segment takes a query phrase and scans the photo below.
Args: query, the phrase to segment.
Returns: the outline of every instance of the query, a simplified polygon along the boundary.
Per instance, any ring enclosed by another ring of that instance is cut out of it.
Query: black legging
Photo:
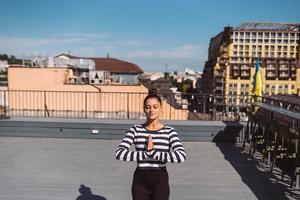
[[[133,181],[132,186],[132,194],[133,200],[168,200],[170,191],[169,190],[169,182],[168,173],[166,169],[141,169],[137,168],[134,173]]]

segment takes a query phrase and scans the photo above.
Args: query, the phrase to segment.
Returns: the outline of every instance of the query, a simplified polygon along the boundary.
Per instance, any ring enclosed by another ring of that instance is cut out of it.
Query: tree
[[[22,64],[22,60],[21,59],[17,59],[14,55],[9,56],[6,54],[0,54],[0,60],[5,60],[9,63],[7,64]]]
[[[178,90],[184,93],[186,93],[192,90],[193,88],[193,84],[192,80],[188,79],[185,80],[184,80],[179,84],[178,89]]]
[[[9,60],[9,56],[6,54],[0,54],[0,60],[7,60],[8,61]]]

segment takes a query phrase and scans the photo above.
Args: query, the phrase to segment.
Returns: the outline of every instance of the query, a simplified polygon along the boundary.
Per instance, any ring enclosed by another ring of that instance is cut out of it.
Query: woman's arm
[[[147,154],[155,160],[172,163],[181,163],[186,161],[186,154],[183,146],[175,130],[172,130],[169,135],[170,144],[171,148],[171,152],[161,152],[154,149],[149,153]]]
[[[142,151],[131,151],[129,150],[131,145],[132,145],[135,137],[135,130],[132,128],[127,131],[125,136],[120,144],[116,150],[116,159],[124,161],[140,161],[145,159],[148,158],[146,152]]]

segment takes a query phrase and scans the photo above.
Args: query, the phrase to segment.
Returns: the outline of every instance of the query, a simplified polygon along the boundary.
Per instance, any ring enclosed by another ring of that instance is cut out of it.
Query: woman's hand
[[[151,135],[149,135],[148,138],[147,151],[150,151],[154,149],[154,146]]]

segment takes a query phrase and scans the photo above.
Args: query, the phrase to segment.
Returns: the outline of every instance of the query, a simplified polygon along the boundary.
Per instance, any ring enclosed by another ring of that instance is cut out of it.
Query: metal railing
[[[114,119],[145,119],[143,108],[143,101],[148,93],[104,92],[81,92],[59,91],[46,91],[12,90],[0,90],[0,116],[5,117],[12,117],[16,116],[25,117],[51,117],[74,118],[91,118]],[[179,93],[159,93],[163,101],[163,110],[162,119],[167,120],[220,120],[224,121],[243,120],[247,120],[246,110],[250,102],[250,96],[242,96],[232,95],[224,96],[207,94],[191,93],[187,94]]]

